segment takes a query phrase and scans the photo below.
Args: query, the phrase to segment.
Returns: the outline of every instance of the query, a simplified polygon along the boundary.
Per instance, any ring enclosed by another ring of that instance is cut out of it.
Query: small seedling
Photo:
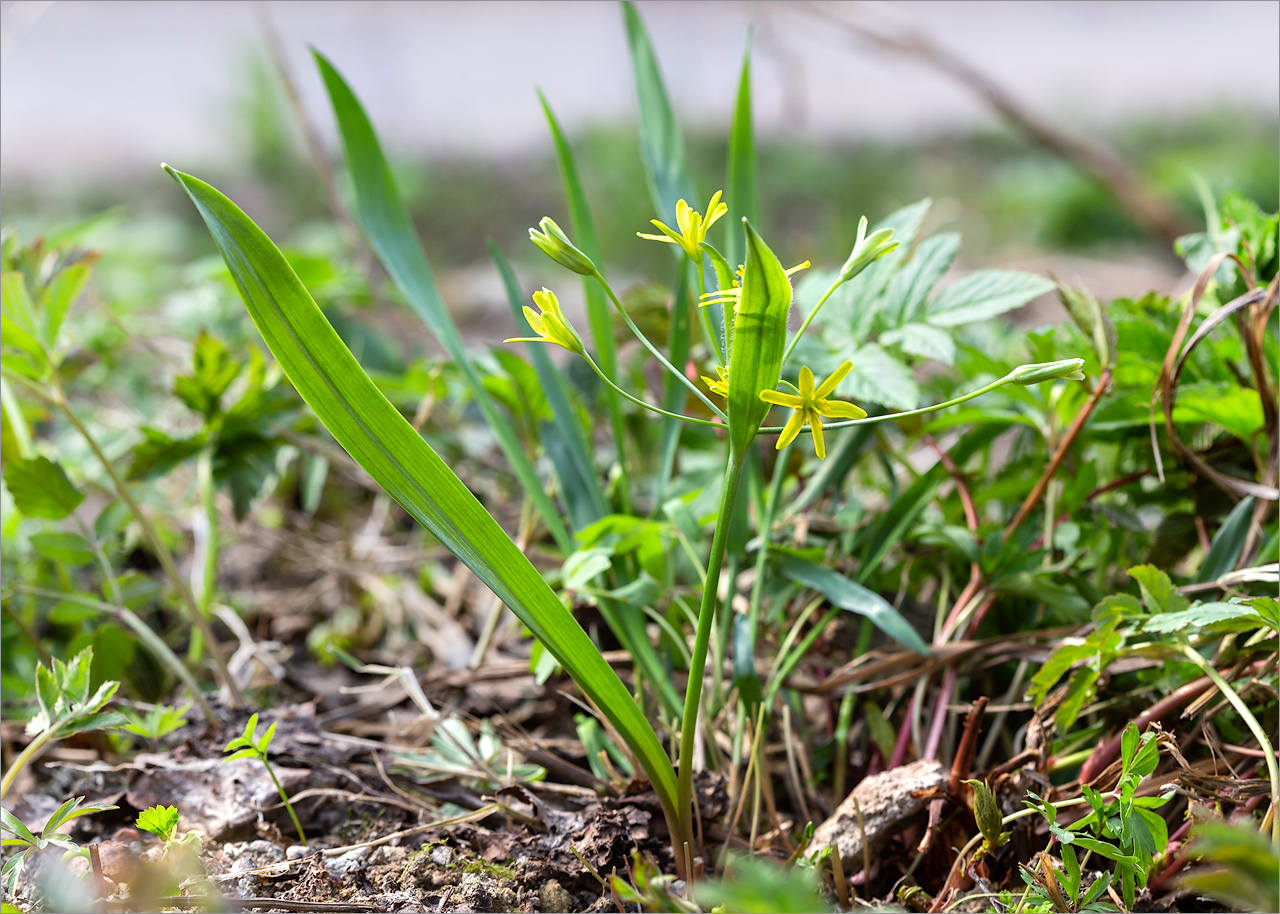
[[[283,803],[289,814],[302,844],[306,847],[307,843],[302,827],[293,807],[268,758],[269,747],[275,731],[276,723],[272,723],[265,733],[260,737],[255,736],[259,715],[255,713],[247,722],[243,733],[228,743],[224,751],[233,753],[222,760],[228,762],[243,758],[256,758],[262,762],[276,787]]]
[[[175,807],[153,806],[140,812],[135,823],[136,827],[156,835],[161,839],[164,845],[163,856],[167,858],[171,851],[189,852],[194,855],[201,849],[203,834],[198,830],[190,830],[179,838],[178,829],[180,815]]]
[[[187,725],[186,715],[193,704],[189,702],[180,708],[162,704],[154,705],[145,717],[131,713],[127,714],[129,722],[122,727],[126,732],[149,739],[154,743],[163,737]]]
[[[115,681],[105,681],[92,694],[90,672],[93,655],[92,647],[85,647],[68,664],[54,658],[52,671],[42,663],[37,666],[35,681],[38,710],[27,723],[26,732],[34,738],[13,762],[0,783],[0,798],[7,793],[18,773],[48,741],[95,729],[118,726],[126,722],[126,718],[118,712],[102,710],[111,699],[120,684]]]
[[[17,882],[31,856],[51,846],[62,848],[66,852],[63,859],[86,853],[69,836],[60,830],[74,819],[85,815],[117,809],[116,805],[100,804],[84,804],[85,797],[81,796],[67,801],[54,812],[39,836],[34,835],[19,819],[6,809],[0,809],[0,830],[14,836],[4,838],[0,843],[5,847],[19,848],[5,863],[0,873],[0,879],[11,893],[15,891]]]

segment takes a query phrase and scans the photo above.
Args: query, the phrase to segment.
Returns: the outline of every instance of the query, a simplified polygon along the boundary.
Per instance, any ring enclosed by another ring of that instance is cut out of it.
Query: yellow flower
[[[820,417],[857,419],[867,416],[866,412],[856,405],[843,401],[826,399],[834,390],[852,368],[852,363],[846,360],[815,390],[813,372],[806,366],[801,368],[799,379],[799,396],[768,390],[761,391],[759,397],[769,403],[794,408],[796,412],[787,423],[777,442],[777,449],[781,449],[795,439],[803,425],[808,424],[812,430],[816,454],[819,459],[825,459],[825,448]]]
[[[729,211],[726,204],[720,201],[722,191],[717,191],[708,203],[706,219],[696,211],[692,210],[683,198],[678,201],[676,211],[678,231],[672,229],[661,221],[655,219],[650,221],[664,234],[660,235],[637,233],[643,239],[678,244],[693,261],[700,262],[702,258],[701,245],[705,239],[707,229]]]
[[[728,371],[722,366],[716,366],[716,371],[718,376],[718,380],[714,380],[707,376],[701,376],[701,378],[711,392],[716,394],[726,399],[728,398]]]
[[[733,304],[736,309],[741,293],[741,285],[740,280],[744,270],[744,266],[740,265],[736,272],[739,279],[734,280],[732,288],[705,293],[700,298],[699,306],[706,306],[712,304]],[[785,271],[788,277],[811,266],[811,262],[807,260]]]
[[[554,293],[545,288],[533,294],[533,300],[542,313],[535,312],[526,305],[523,310],[528,323],[537,336],[533,337],[507,339],[503,342],[527,341],[532,342],[549,342],[563,347],[572,352],[579,354],[584,353],[584,344],[564,314]]]

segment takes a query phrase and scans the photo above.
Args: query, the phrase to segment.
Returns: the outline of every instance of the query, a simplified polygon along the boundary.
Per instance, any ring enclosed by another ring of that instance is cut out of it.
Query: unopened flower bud
[[[882,228],[866,237],[867,221],[865,215],[860,221],[855,245],[848,259],[840,271],[839,279],[841,283],[851,280],[877,259],[897,248],[899,244],[890,241],[894,231],[890,228]]]
[[[529,229],[530,238],[536,246],[558,263],[576,273],[584,275],[591,275],[595,273],[596,267],[589,257],[572,243],[567,236],[551,218],[545,217],[538,223],[542,231],[535,229]]]
[[[1025,386],[1052,380],[1084,380],[1082,369],[1084,359],[1075,358],[1045,363],[1040,363],[1018,366],[1008,376],[1008,380],[1020,385]]]

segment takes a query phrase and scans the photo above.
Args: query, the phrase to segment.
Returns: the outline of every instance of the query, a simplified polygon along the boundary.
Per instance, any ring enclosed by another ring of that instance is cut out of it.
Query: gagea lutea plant
[[[1004,386],[1082,377],[1080,359],[1021,366],[986,385],[942,404],[874,417],[836,394],[851,367],[848,360],[819,380],[807,365],[792,374],[788,361],[798,341],[832,295],[897,247],[888,227],[869,233],[864,219],[849,258],[793,335],[787,329],[793,298],[791,271],[785,268],[748,218],[733,216],[725,254],[708,241],[707,232],[731,211],[718,193],[703,214],[691,208],[684,193],[673,206],[675,227],[659,219],[644,237],[675,245],[684,261],[671,314],[670,358],[643,333],[607,279],[566,144],[546,106],[570,195],[577,243],[549,217],[529,233],[535,246],[585,281],[594,356],[550,289],[538,291],[523,309],[535,367],[548,400],[566,396],[566,377],[536,344],[552,343],[585,360],[604,382],[620,473],[626,479],[620,405],[627,401],[663,417],[663,481],[673,465],[681,421],[723,430],[722,484],[711,545],[706,555],[692,646],[674,628],[681,659],[687,653],[688,680],[682,702],[639,614],[600,600],[602,615],[660,701],[658,711],[679,735],[674,760],[641,705],[550,585],[444,461],[369,379],[271,239],[228,198],[200,179],[167,167],[207,224],[256,327],[294,386],[338,442],[405,510],[470,569],[521,621],[602,714],[648,778],[665,812],[679,874],[692,876],[698,847],[692,792],[695,742],[720,580],[744,469],[756,456],[756,437],[777,435],[777,449],[806,434],[824,458],[828,432],[938,410]],[[549,535],[566,555],[574,550],[570,527],[578,530],[608,515],[606,500],[577,420],[565,426],[571,459],[556,461],[569,521],[557,509],[527,454],[498,414],[448,313],[370,122],[351,89],[329,62],[316,54],[342,137],[360,222],[374,251],[407,300],[451,356]],[[667,376],[667,392],[661,407],[624,388],[610,329],[609,304]],[[688,284],[695,284],[706,351],[717,360],[705,391],[676,366],[687,363],[691,329],[679,304]],[[882,599],[842,578],[875,605],[859,610],[894,638],[923,653],[924,642]],[[800,580],[829,570],[788,556],[782,567]],[[506,261],[495,253],[505,284],[518,302],[518,284]],[[662,199],[677,199],[665,177],[650,175]],[[764,425],[774,406],[790,412],[782,426]],[[683,411],[690,395],[704,406],[710,419]],[[627,512],[630,495],[622,484],[617,498]],[[769,685],[766,706],[782,680]]]

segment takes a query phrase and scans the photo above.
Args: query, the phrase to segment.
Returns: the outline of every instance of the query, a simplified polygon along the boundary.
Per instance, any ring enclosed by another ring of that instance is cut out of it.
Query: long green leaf
[[[725,256],[731,266],[743,263],[745,259],[745,237],[742,230],[742,219],[746,218],[752,225],[759,225],[757,167],[757,158],[754,137],[752,109],[750,34],[744,51],[738,91],[730,132],[727,174],[729,210],[724,220],[726,233]]]
[[[653,203],[664,221],[674,226],[675,207],[678,199],[684,199],[697,209],[695,188],[688,165],[684,140],[669,99],[655,54],[642,21],[632,2],[623,2],[623,7],[627,34],[633,66],[641,135],[642,156]]]
[[[831,569],[819,564],[790,555],[779,555],[776,559],[779,569],[791,580],[822,593],[836,606],[862,615],[899,643],[924,656],[928,656],[927,646],[921,637],[901,615],[881,596]]]
[[[424,251],[415,232],[406,207],[399,194],[373,128],[360,103],[343,78],[323,55],[313,50],[337,120],[355,193],[356,209],[365,232],[380,261],[413,308],[461,370],[466,383],[518,479],[534,503],[561,550],[572,550],[572,539],[538,475],[519,442],[511,424],[501,415],[467,354],[460,335],[443,302]]]
[[[577,169],[573,153],[546,98],[539,91],[539,97],[555,146],[575,242],[604,275],[604,269],[594,222]],[[588,321],[597,352],[599,365],[608,377],[617,381],[617,353],[610,307],[602,288],[593,277],[582,277]],[[621,399],[613,389],[606,386],[604,390],[605,401],[610,411],[619,463],[625,467],[625,442]]]
[[[1224,521],[1214,537],[1209,550],[1202,563],[1196,578],[1197,582],[1213,581],[1234,569],[1242,551],[1253,516],[1255,501],[1254,496],[1248,496],[1239,502]]]
[[[623,2],[624,17],[633,67],[640,126],[642,158],[652,201],[661,219],[673,226],[678,199],[684,199],[694,210],[701,207],[689,167],[683,136],[671,105],[654,51],[642,21],[631,2]],[[684,358],[677,360],[676,355],[688,352],[691,322],[674,313],[671,320],[672,336],[669,344],[670,360],[678,369],[684,370]],[[705,309],[712,336],[724,340],[723,307],[709,304]],[[676,258],[685,257],[679,248],[672,246]],[[668,440],[676,432],[666,432]],[[672,393],[671,403],[678,399]],[[713,349],[719,345],[712,339]]]
[[[411,515],[472,570],[517,615],[603,713],[634,752],[674,822],[676,783],[671,763],[631,695],[568,610],[563,606],[538,572],[444,462],[380,392],[347,349],[274,244],[238,207],[213,187],[193,177],[168,169],[187,193],[211,231],[256,326],[296,389],[339,443]]]

